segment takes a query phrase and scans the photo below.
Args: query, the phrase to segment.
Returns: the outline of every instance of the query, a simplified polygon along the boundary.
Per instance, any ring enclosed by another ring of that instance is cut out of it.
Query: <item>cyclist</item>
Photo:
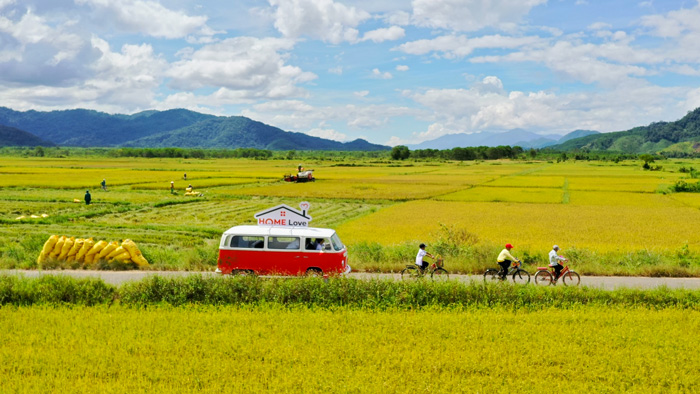
[[[554,245],[552,250],[549,253],[549,266],[555,269],[555,280],[558,278],[561,272],[564,267],[560,263],[560,261],[567,261],[567,259],[562,256],[558,255],[559,248],[558,245]]]
[[[426,251],[425,249],[426,245],[422,243],[419,246],[419,250],[417,254],[415,264],[420,267],[423,272],[429,265],[430,264],[427,262],[423,261],[423,257],[427,255],[429,257],[434,259],[434,256]]]
[[[521,261],[511,255],[510,251],[513,247],[513,245],[508,243],[505,247],[500,253],[497,260],[498,263],[501,268],[501,279],[505,279],[511,264],[512,264],[513,260],[519,262]]]

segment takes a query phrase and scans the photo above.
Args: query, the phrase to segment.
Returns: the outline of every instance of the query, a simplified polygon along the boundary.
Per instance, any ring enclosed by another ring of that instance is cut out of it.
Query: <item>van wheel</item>
[[[232,276],[254,276],[255,274],[254,270],[234,269],[231,273]]]
[[[309,268],[308,270],[307,268],[306,275],[308,277],[321,277],[323,274],[322,270],[318,268]]]

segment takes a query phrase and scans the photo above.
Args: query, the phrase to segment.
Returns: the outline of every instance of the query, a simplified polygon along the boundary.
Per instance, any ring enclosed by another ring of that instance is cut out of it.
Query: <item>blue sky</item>
[[[403,0],[345,1],[323,0],[200,0],[0,0],[0,105],[23,111],[86,108],[112,113],[133,113],[150,109],[184,108],[217,115],[242,115],[288,130],[344,141],[362,138],[381,144],[414,144],[452,133],[498,132],[519,128],[542,134],[563,134],[580,128],[606,132],[622,130],[656,121],[671,121],[700,106],[700,4],[698,0]]]

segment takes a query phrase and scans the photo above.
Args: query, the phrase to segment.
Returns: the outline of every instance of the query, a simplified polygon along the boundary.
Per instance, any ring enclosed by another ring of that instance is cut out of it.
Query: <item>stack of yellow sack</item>
[[[203,196],[203,193],[196,191],[193,190],[193,187],[186,187],[184,195],[187,196],[194,196],[198,197]]]
[[[103,261],[109,262],[114,261],[125,263],[133,262],[142,267],[150,265],[139,249],[133,241],[126,239],[120,244],[116,241],[109,242],[103,241],[94,242],[93,238],[83,239],[70,238],[63,236],[52,235],[45,243],[37,260],[40,265],[47,260],[59,260],[69,262],[74,262],[83,263],[88,265]]]

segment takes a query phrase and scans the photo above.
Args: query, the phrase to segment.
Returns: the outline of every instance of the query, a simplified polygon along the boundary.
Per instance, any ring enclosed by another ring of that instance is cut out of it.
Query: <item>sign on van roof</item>
[[[301,212],[298,211],[284,204],[279,205],[261,212],[256,213],[254,216],[259,226],[270,226],[293,227],[309,227],[309,222],[313,219],[307,213],[310,207],[309,202],[300,203]]]

